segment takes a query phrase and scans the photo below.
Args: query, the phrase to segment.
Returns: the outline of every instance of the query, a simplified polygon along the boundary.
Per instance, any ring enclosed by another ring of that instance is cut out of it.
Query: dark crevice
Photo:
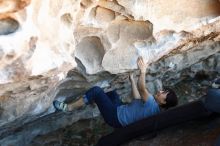
[[[13,33],[17,31],[19,27],[19,25],[18,21],[14,20],[16,19],[10,18],[3,18],[5,19],[1,19],[0,22],[0,35],[7,35]]]

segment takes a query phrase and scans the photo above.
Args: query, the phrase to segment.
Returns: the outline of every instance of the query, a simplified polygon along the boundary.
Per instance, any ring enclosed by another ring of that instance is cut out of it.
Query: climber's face
[[[160,105],[165,104],[166,104],[166,100],[167,94],[170,92],[162,90],[160,91],[158,91],[155,96],[155,98]]]

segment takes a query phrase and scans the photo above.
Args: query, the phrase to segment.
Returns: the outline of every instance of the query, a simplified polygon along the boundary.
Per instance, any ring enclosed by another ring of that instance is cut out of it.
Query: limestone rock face
[[[177,2],[173,0],[168,3],[163,3],[163,1],[157,0],[149,2],[141,1],[108,1],[102,0],[98,1],[84,0],[73,1],[69,0],[62,2],[58,0],[53,1],[47,0],[43,2],[35,0],[24,0],[18,1],[10,0],[8,1],[1,1],[0,6],[5,9],[1,9],[0,32],[1,59],[0,70],[1,78],[0,83],[6,83],[24,79],[28,76],[47,74],[52,71],[55,76],[59,74],[59,78],[65,75],[69,69],[76,67],[76,63],[74,58],[76,47],[81,41],[85,37],[93,36],[100,40],[100,43],[105,51],[104,55],[101,53],[97,71],[95,71],[88,70],[89,66],[85,61],[81,61],[87,70],[87,73],[92,74],[105,70],[114,73],[119,73],[135,68],[135,63],[129,59],[123,59],[123,57],[134,58],[138,56],[133,53],[125,55],[117,55],[118,59],[116,67],[113,68],[111,64],[116,64],[110,62],[111,58],[111,54],[121,52],[126,49],[134,52],[138,52],[136,47],[131,46],[136,41],[148,41],[148,44],[154,42],[153,32],[160,34],[158,31],[164,29],[184,30],[188,30],[189,27],[185,27],[186,24],[193,27],[198,25],[206,18],[213,18],[219,15],[219,1],[210,1],[198,2],[198,0]],[[14,64],[19,62],[19,67],[15,67]],[[188,3],[191,7],[184,8]],[[171,24],[167,25],[167,19]],[[177,39],[182,39],[181,36]],[[181,27],[177,29],[178,25]],[[102,66],[100,62],[103,62]],[[156,45],[154,46],[161,47]]]
[[[108,51],[105,55],[103,59],[103,63],[102,64],[104,68],[108,71],[112,73],[118,73],[127,71],[130,69],[135,68],[137,58],[138,54],[136,49],[133,45],[134,42],[138,40],[142,41],[146,40],[153,41],[152,34],[153,27],[151,23],[149,21],[143,22],[145,21],[140,21],[134,22],[136,21],[129,21],[123,20],[118,21],[116,20],[110,24],[107,30],[107,35],[112,45],[112,49]]]
[[[102,87],[107,91],[117,89],[122,99],[128,102],[130,94],[130,84],[127,76],[127,72],[134,72],[136,79],[139,73],[136,62],[138,56],[143,56],[144,60],[148,64],[146,80],[146,84],[151,92],[154,93],[163,87],[161,85],[172,86],[179,82],[186,76],[194,77],[199,72],[220,72],[220,2],[217,0],[180,0],[172,0],[168,1],[158,0],[145,1],[141,0],[51,0],[0,0],[0,127],[0,143],[6,142],[5,145],[13,145],[13,142],[22,141],[22,136],[15,141],[11,140],[10,132],[6,129],[12,125],[16,125],[13,129],[20,128],[19,126],[35,120],[46,115],[51,116],[55,115],[52,101],[56,99],[69,101],[82,94],[91,86],[98,85]],[[93,117],[99,114],[85,116],[85,111],[81,111],[76,119],[70,120],[74,122],[82,117]],[[34,135],[43,133],[40,129]],[[55,126],[46,132],[60,127]],[[63,126],[71,123],[66,122]]]
[[[0,74],[2,75],[0,81],[2,83],[12,82],[15,80],[21,80],[28,77],[26,76],[38,75],[46,73],[52,69],[56,69],[61,68],[64,63],[67,70],[75,66],[76,66],[75,62],[71,55],[74,49],[74,42],[72,34],[70,30],[72,23],[72,17],[70,13],[73,9],[77,9],[78,5],[76,0],[76,6],[70,1],[65,1],[65,3],[61,3],[60,1],[45,1],[45,3],[40,1],[21,1],[13,1],[11,0],[7,2],[2,2],[2,8],[5,4],[12,9],[3,12],[6,12],[1,14],[1,16],[6,13],[5,17],[1,19],[1,31],[4,30],[7,32],[1,32],[0,39],[0,45],[3,51],[4,55],[1,60],[0,69]],[[20,66],[18,71],[13,64],[19,62]],[[69,4],[69,7],[64,6]],[[28,6],[24,4],[29,4]]]
[[[76,46],[75,56],[81,61],[86,68],[87,73],[92,74],[96,73],[102,70],[102,66],[101,65],[103,57],[105,53],[104,47],[103,46],[99,38],[97,37],[92,36],[90,37],[86,37],[82,39],[80,43]]]
[[[178,31],[185,30],[190,30],[191,27],[198,23],[205,23],[210,19],[220,15],[220,5],[218,0],[205,0],[207,1],[193,0],[189,1],[185,0],[177,1],[179,0],[172,0],[165,2],[162,0],[154,0],[150,1],[140,0],[133,0],[127,1],[121,0],[117,0],[117,1],[120,5],[124,6],[127,12],[133,15],[135,19],[140,20],[144,20],[148,19],[149,20],[154,24],[154,28],[157,33],[158,30],[167,29],[173,29]]]
[[[1,8],[0,13],[0,17],[5,17],[3,16],[9,13],[18,11],[23,9],[28,5],[30,4],[31,0],[10,0],[4,1],[6,0],[1,0],[0,3],[0,10]]]

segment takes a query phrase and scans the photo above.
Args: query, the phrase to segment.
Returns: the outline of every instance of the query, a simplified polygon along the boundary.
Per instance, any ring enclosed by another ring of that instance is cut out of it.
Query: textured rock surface
[[[103,46],[99,38],[94,36],[89,36],[91,37],[86,37],[82,39],[76,47],[75,55],[82,63],[85,66],[87,73],[92,74],[96,73],[102,70],[102,65],[101,67],[103,57],[105,53],[104,47]]]
[[[192,27],[191,26],[201,22],[205,23],[210,19],[220,15],[220,11],[219,6],[220,6],[218,1],[216,0],[208,0],[204,1],[196,0],[191,0],[190,2],[186,0],[176,1],[178,0],[171,0],[165,3],[164,2],[163,0],[152,0],[154,1],[147,0],[149,1],[141,0],[133,0],[127,1],[121,0],[117,0],[118,3],[125,7],[125,8],[128,13],[133,15],[135,19],[140,20],[144,20],[149,19],[154,25],[154,27],[156,31],[164,29],[174,29],[178,31],[184,30],[188,30]]]
[[[102,87],[106,90],[117,89],[123,100],[129,100],[130,88],[130,84],[127,77],[127,72],[134,71],[136,79],[139,73],[137,70],[136,60],[138,56],[142,55],[149,66],[147,70],[146,83],[153,94],[164,85],[173,87],[172,86],[189,76],[193,78],[200,72],[220,72],[220,2],[216,0],[208,0],[200,2],[199,0],[188,1],[184,0],[180,1],[174,0],[165,3],[161,0],[148,1],[94,0],[46,0],[42,1],[36,0],[0,0],[0,120],[1,131],[0,138],[1,143],[11,142],[12,145],[18,141],[24,141],[24,145],[37,135],[46,133],[72,123],[82,118],[90,118],[94,115],[87,116],[86,114],[90,109],[79,111],[77,118],[73,116],[70,121],[62,124],[53,126],[45,131],[41,128],[30,134],[28,130],[24,133],[28,133],[30,140],[25,140],[21,133],[17,133],[19,139],[13,139],[13,133],[27,123],[31,123],[41,117],[47,116],[56,118],[56,114],[51,102],[55,99],[70,101],[79,95],[83,94],[88,88],[94,85],[98,85]],[[65,117],[68,119],[74,114]],[[61,118],[57,115],[57,119]]]
[[[1,133],[0,131],[1,138],[4,137],[0,142],[9,145],[25,145],[30,142],[29,146],[40,145],[44,146],[51,145],[92,145],[96,144],[98,139],[102,136],[111,132],[112,128],[105,124],[102,118],[94,118],[98,115],[97,108],[86,107],[86,109],[82,109],[71,113],[65,114],[58,112],[49,115],[42,118],[31,123],[26,124],[25,127],[19,127],[19,125],[13,124],[8,125],[8,127],[1,128]],[[207,119],[202,119],[197,121],[189,122],[165,129],[166,130],[158,131],[157,137],[149,140],[146,140],[148,136],[144,136],[129,142],[124,145],[149,145],[156,146],[160,145],[164,146],[175,145],[183,145],[186,143],[191,146],[198,145],[211,146],[216,139],[219,133],[219,118],[215,120],[211,118]],[[205,93],[205,91],[211,84],[211,82],[218,74],[214,72],[210,71],[207,73],[197,73],[196,78],[187,77],[183,82],[181,82],[174,87],[173,87],[178,94],[180,100],[180,104],[182,104],[196,100]],[[126,84],[121,82],[123,78],[121,77],[117,78],[117,82],[118,80],[117,86],[119,91],[123,91],[119,87],[120,84]],[[81,120],[74,124],[71,124],[79,119],[86,119],[88,118],[93,118],[89,120]],[[192,72],[189,70],[194,70],[195,66],[186,70],[186,72]],[[211,58],[201,63],[207,64]],[[66,127],[55,131],[58,127]],[[52,130],[54,132],[47,133]],[[32,140],[36,135],[37,137]],[[72,125],[67,127],[66,125]],[[127,88],[127,93],[129,92]]]
[[[17,21],[11,18],[3,18],[5,19],[1,19],[0,24],[0,35],[7,35],[16,31],[17,30],[19,25]]]
[[[94,36],[100,39],[100,43],[105,51],[103,63],[104,70],[114,73],[124,72],[130,69],[136,68],[134,62],[131,58],[136,58],[135,51],[141,46],[135,47],[132,45],[137,41],[147,41],[146,45],[140,45],[148,50],[152,48],[169,52],[169,49],[175,49],[169,44],[181,45],[181,40],[188,39],[193,39],[195,34],[187,35],[181,33],[175,33],[175,31],[188,30],[182,23],[189,24],[191,31],[194,26],[210,23],[209,19],[204,23],[198,23],[205,18],[213,18],[219,16],[219,2],[215,1],[205,1],[197,5],[198,0],[191,1],[191,7],[186,7],[189,9],[183,9],[188,2],[184,0],[177,3],[173,0],[165,4],[160,0],[156,0],[151,2],[139,1],[130,1],[126,3],[122,1],[107,1],[103,0],[97,1],[81,0],[73,1],[69,0],[65,1],[61,1],[57,0],[53,1],[47,0],[43,2],[35,0],[29,1],[16,1],[10,0],[8,1],[1,1],[0,6],[3,8],[1,12],[0,23],[1,32],[0,39],[0,44],[3,54],[1,58],[0,71],[1,76],[0,83],[6,83],[24,79],[30,76],[39,75],[47,76],[50,71],[55,77],[60,73],[65,75],[69,69],[76,67],[75,56],[76,46],[86,37]],[[110,62],[113,54],[121,63],[113,69]],[[100,66],[100,60],[97,71],[91,71],[90,65],[84,64],[87,69],[87,73],[93,74],[103,70]],[[155,26],[162,29],[174,29],[169,33],[161,34]],[[166,21],[162,19],[164,13],[168,16],[167,20],[172,21],[172,25],[165,25]],[[156,41],[152,35],[153,30],[158,37]],[[117,53],[124,52],[124,50],[129,50],[123,55]],[[19,62],[19,67],[16,68],[14,64]],[[175,28],[179,26],[183,27],[180,30]],[[178,9],[180,13],[173,13]],[[98,58],[102,59],[103,53]],[[145,10],[150,12],[145,14]],[[6,35],[2,35],[12,33],[14,34]],[[169,5],[169,9],[165,8]],[[77,52],[81,52],[79,48]],[[152,7],[152,10],[147,9]],[[152,17],[147,16],[152,14]],[[153,29],[152,22],[154,26],[154,31]],[[163,9],[165,11],[158,11]],[[127,59],[123,59],[127,56]]]
[[[200,121],[193,121],[182,124],[165,129],[157,132],[157,136],[148,140],[149,136],[147,135],[138,138],[123,145],[124,146],[165,146],[196,146],[202,145],[203,146],[213,146],[219,134],[220,130],[219,126],[220,120],[218,119],[204,119]],[[29,145],[32,146],[36,146],[40,145],[42,146],[55,145],[55,144],[59,146],[64,145],[80,145],[84,146],[96,144],[98,139],[103,135],[110,133],[112,129],[106,125],[102,119],[94,119],[92,120],[82,120],[72,125],[65,128],[60,129],[54,132],[49,133],[49,134],[36,137]]]

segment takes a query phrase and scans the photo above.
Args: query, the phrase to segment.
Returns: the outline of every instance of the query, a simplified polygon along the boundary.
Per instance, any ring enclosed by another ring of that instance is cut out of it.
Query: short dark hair
[[[169,88],[164,88],[164,92],[165,91],[169,92],[166,97],[165,102],[166,100],[166,104],[161,105],[161,107],[167,109],[171,107],[176,106],[178,103],[178,99],[175,92],[171,89]]]

